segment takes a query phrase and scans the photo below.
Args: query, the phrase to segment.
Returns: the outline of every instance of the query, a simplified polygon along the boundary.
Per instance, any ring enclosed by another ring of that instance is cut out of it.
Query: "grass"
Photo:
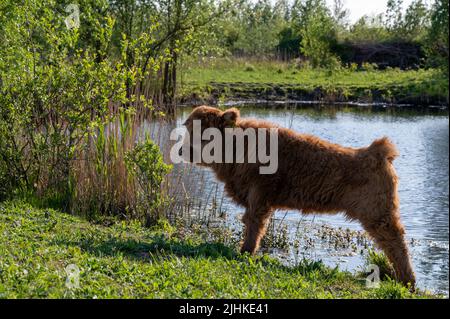
[[[0,298],[7,298],[410,298],[437,297],[423,292],[411,293],[405,288],[390,280],[381,283],[379,288],[368,289],[364,285],[364,280],[349,273],[326,267],[320,262],[304,261],[295,267],[284,266],[276,260],[266,256],[252,257],[237,254],[236,249],[216,242],[205,242],[203,234],[180,230],[163,221],[153,228],[143,228],[138,222],[116,222],[109,226],[90,223],[82,219],[50,209],[37,209],[30,205],[19,201],[0,202]],[[79,281],[66,286],[67,272],[71,273],[79,269]]]
[[[383,279],[388,278],[386,277],[394,278],[394,274],[395,272],[391,264],[384,253],[375,251],[376,250],[370,249],[368,252],[367,260],[366,261],[367,265],[377,265],[379,268],[380,273],[380,277]]]
[[[367,100],[376,99],[386,102],[394,102],[409,101],[420,98],[420,101],[430,100],[437,102],[448,103],[448,79],[444,77],[440,71],[432,69],[406,70],[393,69],[379,70],[371,68],[360,70],[345,68],[335,71],[296,67],[293,63],[288,63],[276,61],[248,61],[241,59],[220,59],[215,61],[188,67],[184,69],[182,96],[194,92],[203,95],[215,90],[220,83],[220,94],[227,95],[231,89],[232,93],[245,91],[245,87],[258,88],[260,93],[269,90],[275,86],[275,95],[282,96],[296,90],[304,95],[308,93],[315,95],[319,89],[321,98],[344,100]]]

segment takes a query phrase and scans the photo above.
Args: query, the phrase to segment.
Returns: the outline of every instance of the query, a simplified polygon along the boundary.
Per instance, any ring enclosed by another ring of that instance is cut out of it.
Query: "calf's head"
[[[199,106],[194,109],[183,124],[186,128],[187,131],[183,140],[183,146],[180,150],[180,154],[185,160],[202,165],[207,165],[203,158],[202,153],[206,145],[213,143],[219,143],[218,147],[222,148],[224,132],[225,128],[230,128],[235,127],[240,115],[239,110],[235,108],[231,108],[223,111],[217,108],[206,106]],[[204,138],[206,134],[209,138]],[[217,135],[212,136],[213,132]]]

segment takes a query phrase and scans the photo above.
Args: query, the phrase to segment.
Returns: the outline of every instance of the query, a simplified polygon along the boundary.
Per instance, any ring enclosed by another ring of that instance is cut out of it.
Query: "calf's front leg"
[[[242,220],[245,226],[244,229],[244,239],[243,243],[241,247],[241,253],[248,252],[251,254],[253,254],[258,250],[260,242],[265,233],[267,228],[267,224],[272,212],[271,208],[265,207],[253,207],[255,206],[247,208]]]

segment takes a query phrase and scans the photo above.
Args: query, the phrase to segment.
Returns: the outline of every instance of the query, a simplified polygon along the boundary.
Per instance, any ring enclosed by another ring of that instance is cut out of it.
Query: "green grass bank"
[[[391,69],[379,70],[372,65],[366,65],[362,68],[350,67],[332,71],[299,67],[293,63],[286,63],[274,61],[248,61],[240,59],[226,60],[222,59],[184,68],[180,89],[178,93],[182,103],[219,103],[223,99],[250,100],[281,100],[314,101],[328,103],[372,103],[395,104],[408,104],[424,106],[437,105],[448,107],[448,79],[440,71],[432,69],[407,70]]]
[[[13,201],[0,203],[0,298],[433,298],[437,296],[422,292],[410,293],[407,289],[392,281],[383,281],[379,288],[366,288],[363,277],[324,266],[321,262],[302,261],[297,267],[288,267],[267,256],[250,257],[237,254],[237,249],[217,242],[208,242],[201,231],[187,231],[162,222],[153,228],[145,228],[135,222],[113,222],[108,225],[91,223],[85,220],[50,209],[37,209],[23,202]],[[66,285],[68,275],[79,271],[78,282],[74,280]]]

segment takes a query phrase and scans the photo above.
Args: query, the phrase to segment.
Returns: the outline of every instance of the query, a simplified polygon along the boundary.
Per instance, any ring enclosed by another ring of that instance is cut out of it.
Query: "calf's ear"
[[[229,126],[233,127],[236,123],[237,119],[239,118],[240,114],[239,110],[235,108],[231,108],[223,112],[223,114],[221,115],[223,122],[225,126]]]

